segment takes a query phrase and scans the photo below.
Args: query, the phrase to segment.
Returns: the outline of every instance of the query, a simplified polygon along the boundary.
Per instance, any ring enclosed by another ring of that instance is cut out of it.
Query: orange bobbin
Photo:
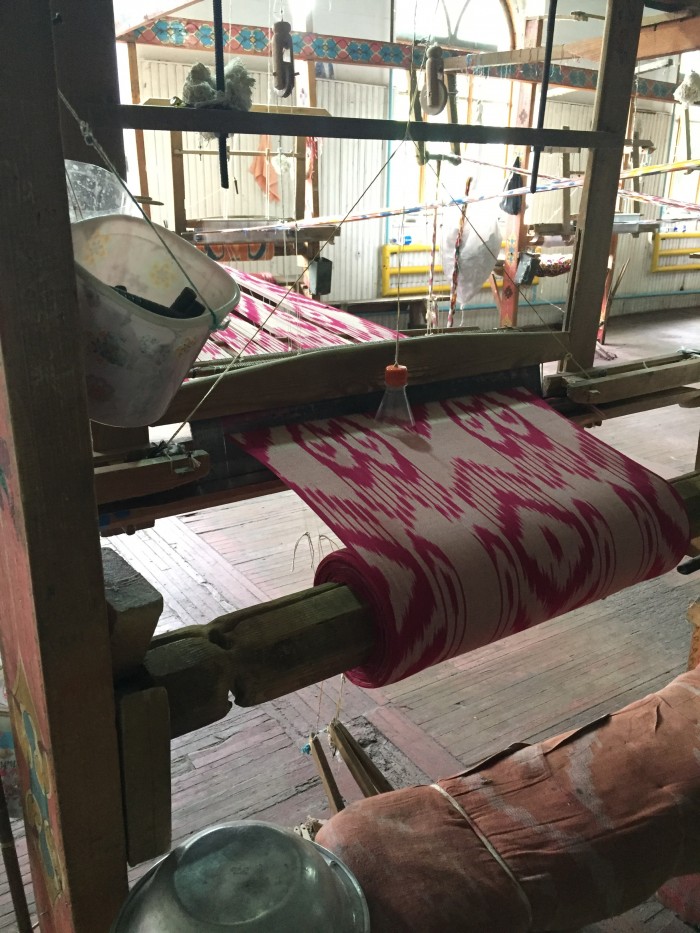
[[[385,368],[385,383],[388,388],[402,388],[406,387],[408,380],[408,368],[404,365],[394,363]]]

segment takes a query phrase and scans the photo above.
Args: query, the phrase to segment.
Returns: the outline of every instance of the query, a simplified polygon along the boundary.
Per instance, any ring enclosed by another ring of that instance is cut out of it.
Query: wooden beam
[[[668,364],[654,367],[647,367],[615,375],[606,375],[590,378],[567,377],[566,382],[566,394],[572,401],[582,404],[595,404],[612,402],[652,394],[665,389],[681,387],[686,384],[700,381],[700,358],[690,358]]]
[[[469,68],[508,64],[529,64],[545,62],[545,49],[538,46],[526,46],[522,48],[504,51],[468,54],[461,59],[462,63]],[[578,57],[571,54],[569,46],[565,45],[558,45],[553,47],[551,55],[551,61],[558,61]],[[542,20],[537,20],[540,24]]]
[[[190,484],[207,475],[210,468],[209,454],[204,451],[195,451],[186,454],[158,457],[140,460],[116,463],[96,467],[94,475],[96,496],[98,505],[150,495]]]
[[[403,140],[407,134],[407,122],[377,119],[308,116],[308,110],[301,114],[232,111],[228,110],[123,105],[119,108],[95,107],[90,117],[98,128],[108,123],[124,128],[166,131],[259,134],[290,136],[302,135],[323,138]],[[490,143],[591,148],[618,148],[618,134],[602,131],[567,131],[552,129],[541,130],[503,126],[458,125],[412,122],[408,124],[409,136],[416,141],[431,142],[440,141],[485,144]]]
[[[134,674],[142,664],[156,629],[163,607],[163,596],[117,552],[110,548],[104,548],[102,552],[106,598],[114,678],[118,680]]]
[[[135,130],[135,138],[140,194],[142,198],[149,198],[149,188],[146,161],[144,130]],[[131,95],[131,102],[138,105],[141,101],[141,95],[137,47],[132,41],[128,46],[128,55]],[[151,205],[146,202],[143,206],[145,212],[150,219],[151,213]]]
[[[107,506],[100,510],[99,523],[101,534],[105,536],[127,533],[132,533],[136,530],[152,527],[156,520],[181,514],[185,512],[209,508],[285,491],[287,487],[279,480],[260,470],[265,479],[248,484],[207,491],[203,491],[196,487],[183,487],[182,491],[174,490],[172,496],[147,499],[142,503],[122,502],[111,507]]]
[[[571,355],[561,367],[568,371],[576,371],[593,365],[613,227],[616,200],[635,65],[634,46],[629,40],[639,28],[643,11],[643,0],[608,0],[604,52],[600,82],[596,96],[594,123],[595,129],[616,136],[617,143],[614,148],[596,151],[590,154],[577,224],[577,235],[564,325],[571,333]]]
[[[225,717],[230,710],[229,692],[232,679],[230,656],[222,649],[197,633],[196,637],[185,637],[189,630],[181,629],[178,634],[184,636],[176,639],[155,641],[144,662],[147,688],[160,687],[167,691],[170,721],[170,733],[172,738],[188,733]]]
[[[186,192],[183,151],[183,132],[175,130],[170,133],[171,156],[171,166],[173,190],[174,232],[181,236],[187,229]]]
[[[203,629],[203,633],[229,655],[232,674],[231,690],[238,705],[251,706],[285,695],[359,665],[367,659],[374,641],[374,624],[370,612],[349,588],[333,584],[324,584],[257,606],[241,610],[216,619]]]
[[[295,53],[295,62],[324,62],[381,68],[420,69],[425,55],[425,44],[389,41],[296,31],[291,32]],[[159,28],[133,31],[119,36],[120,40],[180,51],[191,56],[211,51],[212,21],[183,17],[177,18],[160,16]],[[272,28],[253,25],[227,22],[224,51],[228,55],[269,57]],[[461,44],[443,48],[453,53],[477,51],[476,46]],[[182,43],[183,32],[188,38]],[[504,6],[508,0],[500,0]]]
[[[655,59],[690,51],[700,48],[700,16],[692,15],[682,19],[676,19],[643,26],[640,31],[636,56],[637,60]],[[594,61],[601,57],[603,42],[601,37],[568,44],[573,57]],[[626,35],[631,36],[632,30],[628,29]]]
[[[382,341],[368,344],[305,352],[234,369],[222,378],[204,402],[204,398],[219,377],[212,376],[184,383],[159,423],[172,424],[188,420],[198,403],[197,418],[202,419],[236,414],[249,411],[253,405],[256,411],[273,410],[317,401],[364,394],[383,389],[385,366],[394,359],[394,343]],[[536,332],[532,333],[444,334],[406,339],[401,345],[401,361],[408,367],[410,385],[425,384],[474,375],[497,372],[561,359],[568,353],[568,334],[561,332]]]
[[[42,930],[51,933],[107,933],[127,891],[125,847],[108,625],[102,576],[83,360],[76,348],[82,329],[77,300],[57,102],[52,30],[79,28],[84,55],[73,59],[90,62],[93,14],[99,32],[103,4],[63,4],[64,22],[52,28],[49,0],[7,6],[0,35],[0,58],[6,93],[2,109],[2,155],[0,162],[0,476],[0,638],[21,779],[29,855]],[[87,74],[74,67],[75,83],[89,89]]]
[[[162,16],[171,14],[192,5],[192,0],[187,0],[187,2],[169,3],[164,3],[150,6],[146,15],[136,15],[129,19],[123,18],[121,20],[117,19],[115,23],[115,28],[117,39],[125,35],[127,35],[142,27],[152,23]],[[129,39],[133,44],[133,36]]]
[[[364,606],[349,587],[336,584],[325,584],[263,604],[234,612],[214,620],[206,626],[195,626],[173,631],[155,639],[145,661],[154,683],[167,689],[170,703],[172,735],[179,735],[222,717],[227,713],[226,700],[228,688],[233,693],[236,704],[245,707],[267,702],[363,664],[371,654],[375,641],[375,623],[370,609]],[[700,473],[695,472],[670,481],[684,502],[690,522],[691,540],[700,536]]]
[[[694,472],[675,478],[671,482],[678,495],[682,498],[690,522],[690,538],[692,542],[700,536],[700,472]]]
[[[466,66],[464,55],[445,59],[444,65],[446,73],[457,72],[465,73],[467,76],[487,79],[516,81],[537,85],[541,85],[544,74],[544,67],[542,63],[475,66]],[[596,91],[600,76],[597,70],[561,64],[550,67],[550,86],[566,88],[578,91]],[[673,95],[675,84],[642,76],[637,77],[635,94],[638,99],[648,99],[673,103]]]
[[[133,866],[166,853],[171,846],[171,773],[170,744],[171,736],[168,693],[162,686],[140,690],[132,688],[120,692],[117,698],[117,715],[127,843],[128,863]]]

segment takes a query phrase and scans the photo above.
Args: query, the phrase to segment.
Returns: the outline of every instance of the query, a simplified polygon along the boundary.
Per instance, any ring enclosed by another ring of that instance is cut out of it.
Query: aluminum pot
[[[148,872],[131,891],[113,927],[113,933],[302,933],[369,933],[369,914],[361,889],[349,869],[327,850],[287,830],[259,821],[243,821],[217,826],[197,834],[171,852]]]

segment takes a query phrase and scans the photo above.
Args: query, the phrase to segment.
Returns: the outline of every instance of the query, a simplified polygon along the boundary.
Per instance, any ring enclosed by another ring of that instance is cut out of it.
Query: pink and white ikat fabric
[[[415,428],[387,427],[369,414],[267,429],[236,436],[238,442],[285,481],[328,524],[346,547],[326,557],[317,568],[316,583],[332,581],[349,585],[373,610],[378,636],[375,652],[363,667],[348,673],[353,682],[370,688],[384,685],[670,570],[685,553],[689,535],[687,515],[674,490],[666,482],[552,411],[548,405],[525,389],[414,406]]]

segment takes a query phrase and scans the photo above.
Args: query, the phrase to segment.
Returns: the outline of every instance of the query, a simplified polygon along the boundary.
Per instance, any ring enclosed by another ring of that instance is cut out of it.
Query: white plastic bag
[[[491,202],[468,204],[461,246],[459,252],[459,273],[457,291],[457,302],[461,305],[465,304],[477,295],[493,270],[501,247],[502,238],[498,221],[498,214]],[[461,211],[457,207],[448,209],[443,226],[444,231],[442,249],[444,274],[451,283],[455,261],[455,250]]]

